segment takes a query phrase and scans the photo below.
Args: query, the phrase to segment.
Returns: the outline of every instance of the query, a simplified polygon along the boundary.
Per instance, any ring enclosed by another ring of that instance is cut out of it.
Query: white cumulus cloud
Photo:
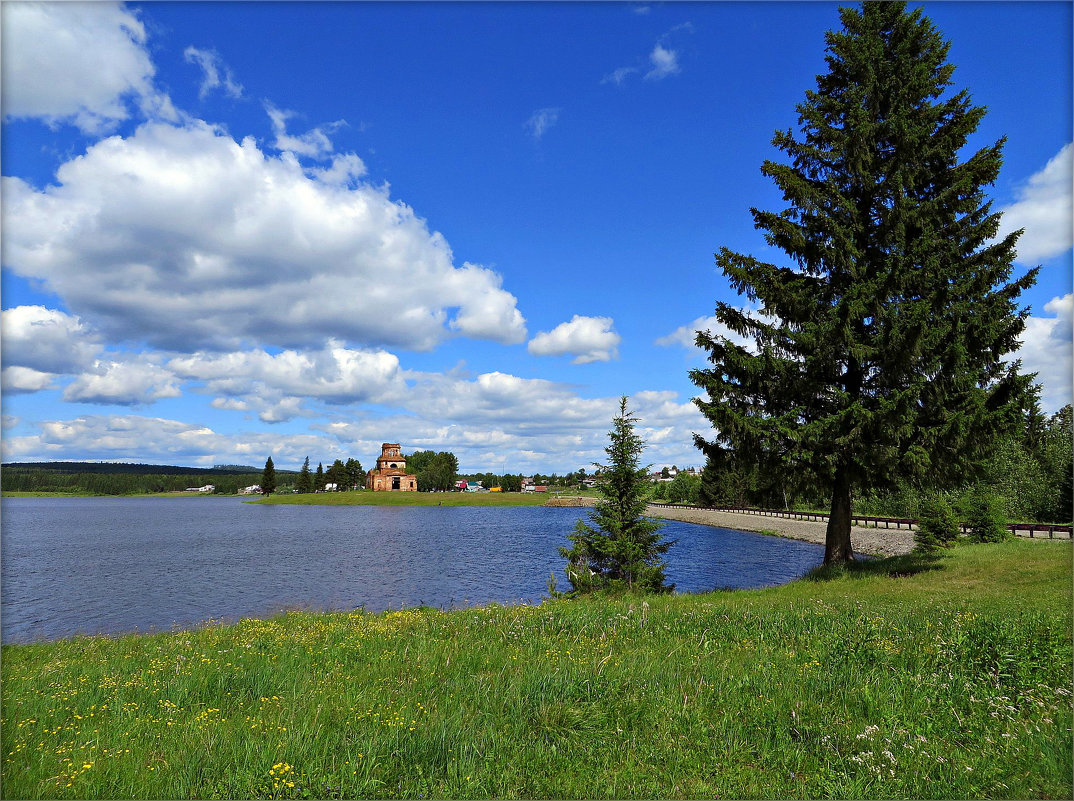
[[[171,419],[133,415],[87,415],[68,420],[53,420],[37,423],[36,433],[7,437],[2,442],[4,461],[56,459],[128,461],[209,466],[216,464],[262,464],[269,454],[277,465],[298,467],[306,454],[317,454],[317,458],[331,460],[345,455],[334,442],[323,436],[312,434],[287,435],[265,432],[219,433],[206,426]]]
[[[609,317],[593,317],[574,315],[571,320],[560,324],[550,331],[537,334],[528,344],[528,349],[531,354],[541,356],[574,355],[573,364],[584,364],[599,361],[605,362],[617,357],[617,348],[621,340],[620,335],[613,330],[613,320]]]
[[[403,437],[405,448],[451,450],[458,455],[463,471],[505,467],[510,472],[573,470],[606,459],[607,432],[618,409],[618,397],[583,398],[573,387],[542,379],[524,378],[497,371],[469,378],[457,375],[413,374],[405,405],[407,412],[381,419],[359,414],[347,421],[323,426],[324,431],[352,450]],[[674,391],[640,391],[630,397],[630,407],[640,417],[639,429],[648,446],[642,460],[646,462],[693,464],[702,459],[692,445],[692,433],[708,431],[709,425],[691,401],[681,402]]]
[[[560,112],[560,108],[543,108],[534,112],[526,123],[526,126],[534,139],[539,141],[547,131],[558,122]]]
[[[32,393],[52,388],[53,384],[54,374],[20,366],[5,366],[0,374],[0,387],[5,394],[15,394]]]
[[[621,67],[608,74],[602,79],[601,83],[613,83],[617,85],[623,84],[628,77],[632,74],[639,72],[638,68],[632,67]]]
[[[146,405],[163,398],[178,397],[181,393],[173,374],[152,361],[133,356],[119,360],[102,359],[96,362],[90,369],[76,377],[63,391],[64,401],[106,405]]]
[[[621,86],[631,75],[641,74],[644,80],[658,81],[681,72],[681,66],[679,62],[680,51],[669,43],[680,32],[692,33],[695,27],[689,22],[684,22],[671,28],[658,39],[645,62],[638,61],[634,66],[621,67],[604,76],[601,83],[611,83]],[[636,13],[648,13],[648,6],[644,11]]]
[[[715,336],[721,336],[753,353],[756,353],[756,345],[751,338],[744,337],[732,331],[724,325],[714,316],[703,316],[697,318],[692,322],[678,328],[666,335],[655,340],[654,344],[661,346],[669,346],[678,345],[689,350],[693,350],[699,353],[704,353],[695,344],[696,335],[700,331],[706,331]],[[754,310],[742,309],[745,313],[756,314]]]
[[[230,70],[215,51],[200,49],[190,45],[184,52],[184,57],[187,63],[195,64],[202,69],[203,77],[198,96],[203,99],[215,89],[219,88],[227,95],[234,98],[242,97],[243,87],[235,81]]]
[[[353,456],[368,464],[375,459],[382,441],[402,441],[405,450],[450,450],[458,455],[463,471],[507,468],[508,472],[564,472],[605,460],[608,430],[619,406],[617,397],[584,398],[573,388],[554,382],[493,372],[470,378],[456,374],[410,373],[405,403],[387,417],[360,407],[333,421],[311,423],[311,434],[297,435],[255,432],[222,435],[203,425],[136,415],[84,415],[71,420],[19,421],[19,431],[3,438],[4,459],[104,459],[191,464],[238,463],[260,464],[271,453],[277,465],[298,467],[307,454],[316,462]],[[705,432],[709,426],[689,400],[683,402],[671,391],[640,391],[630,398],[630,406],[640,419],[639,432],[647,443],[644,462],[685,465],[702,461],[692,444],[692,431]],[[221,395],[212,402],[214,408],[254,412],[265,422],[307,414],[301,405],[307,398],[278,394],[265,401],[252,396]],[[198,368],[208,381],[226,380],[226,363],[213,361]],[[262,375],[278,369],[257,356]],[[239,370],[255,371],[240,363]]]
[[[183,126],[147,122],[130,137],[107,137],[58,169],[57,183],[40,190],[17,178],[3,178],[3,262],[17,274],[42,280],[78,315],[113,341],[143,342],[177,352],[239,347],[244,343],[292,346],[319,345],[330,338],[362,346],[395,346],[428,351],[453,333],[511,344],[523,342],[527,331],[515,297],[501,287],[500,275],[474,264],[455,268],[450,246],[406,205],[389,197],[387,188],[360,184],[351,188],[307,174],[292,154],[268,155],[249,137],[240,142],[207,123],[196,121]]]
[[[79,372],[91,364],[101,349],[94,335],[78,317],[37,305],[13,307],[0,313],[0,341],[4,366],[20,366],[44,373],[61,374]]]
[[[215,396],[213,404],[216,408],[257,411],[264,422],[281,422],[306,413],[303,405],[308,398],[332,404],[391,403],[402,400],[407,390],[397,356],[382,350],[354,350],[331,341],[321,350],[302,352],[287,350],[275,355],[262,350],[221,354],[201,353],[173,358],[166,366],[183,380],[204,382],[204,391]]]
[[[1074,205],[1072,201],[1072,182],[1074,178],[1074,143],[1068,143],[1038,172],[1031,176],[1019,192],[1017,202],[1003,209],[1000,231],[1001,236],[1018,229],[1025,229],[1017,245],[1017,261],[1030,266],[1070,250],[1072,246],[1072,227],[1074,223]]]
[[[1021,348],[1012,355],[1022,360],[1022,372],[1027,373],[1037,373],[1037,382],[1042,386],[1041,405],[1045,412],[1053,413],[1064,405],[1072,402],[1072,385],[1074,374],[1074,294],[1052,298],[1043,308],[1050,316],[1031,316],[1026,319],[1026,325],[1021,338]]]
[[[295,153],[297,155],[320,159],[328,157],[335,149],[329,135],[345,124],[342,119],[321,127],[316,127],[303,134],[296,136],[287,133],[287,121],[298,115],[293,111],[279,109],[266,101],[265,109],[270,118],[275,136],[274,146],[277,150]]]
[[[137,103],[143,114],[176,117],[170,101],[153,87],[154,67],[146,50],[146,29],[135,13],[116,2],[17,2],[2,4],[3,102],[5,118],[39,118],[50,124],[71,123],[89,134],[104,131],[130,116],[129,102]]]
[[[644,76],[646,80],[660,80],[681,71],[678,61],[678,52],[657,42],[649,56],[651,66]]]

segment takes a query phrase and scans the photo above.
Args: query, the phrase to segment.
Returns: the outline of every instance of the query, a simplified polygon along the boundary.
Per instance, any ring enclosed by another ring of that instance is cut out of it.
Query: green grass
[[[357,491],[298,494],[279,494],[250,502],[263,504],[413,506],[542,506],[552,495],[545,493],[481,493],[459,492],[436,493],[416,492],[376,492],[361,490]]]
[[[581,600],[444,612],[421,608],[380,614],[300,613],[161,635],[82,639],[3,647],[2,776],[5,797],[441,797],[1044,798],[1072,797],[1071,550],[1069,543],[1013,543],[959,547],[939,558],[901,557],[825,572],[780,588],[686,596]]]

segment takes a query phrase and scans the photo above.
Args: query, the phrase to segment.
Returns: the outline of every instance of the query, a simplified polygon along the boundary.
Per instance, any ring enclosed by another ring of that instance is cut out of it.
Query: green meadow
[[[160,634],[4,646],[1,735],[3,795],[10,798],[284,798],[321,797],[574,798],[1070,798],[1072,793],[1072,553],[1070,543],[1017,541],[995,545],[962,545],[939,557],[902,556],[829,571],[777,588],[692,595],[555,600],[538,605],[442,611],[424,608],[378,613],[297,613]]]

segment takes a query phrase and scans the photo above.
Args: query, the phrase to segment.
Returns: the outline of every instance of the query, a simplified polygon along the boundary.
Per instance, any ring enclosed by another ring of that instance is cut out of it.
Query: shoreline
[[[653,517],[757,533],[774,532],[781,537],[825,545],[827,523],[822,522],[772,517],[760,518],[754,515],[703,509],[656,507],[650,505],[646,513]],[[914,548],[914,534],[911,530],[882,529],[853,526],[851,532],[852,546],[856,554],[884,557],[909,554]]]
[[[822,522],[772,517],[760,518],[754,515],[688,507],[669,507],[650,504],[645,513],[650,517],[761,534],[768,532],[784,538],[808,542],[820,545],[825,545],[827,523]],[[909,554],[915,546],[913,531],[854,526],[851,535],[854,552],[871,556],[884,557]],[[565,497],[545,505],[580,507],[593,506],[596,499],[580,497]]]
[[[755,515],[696,508],[655,507],[650,505],[646,513],[651,517],[758,533],[772,533],[784,538],[800,540],[824,546],[826,537],[826,522],[773,517],[759,517]],[[898,556],[908,554],[915,548],[914,531],[907,529],[887,529],[875,527],[853,526],[850,533],[854,553],[879,557]],[[1070,542],[1070,538],[1027,537],[1017,533],[1016,539],[1034,542]]]

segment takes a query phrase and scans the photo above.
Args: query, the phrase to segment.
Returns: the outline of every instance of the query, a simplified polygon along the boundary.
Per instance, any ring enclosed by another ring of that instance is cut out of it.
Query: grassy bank
[[[540,506],[548,500],[551,495],[543,493],[493,493],[447,492],[443,493],[425,492],[376,492],[360,490],[359,491],[274,495],[250,502],[259,504],[308,505],[365,505],[388,506]]]
[[[6,797],[761,797],[1071,797],[1071,548],[1069,544],[1014,543],[960,547],[940,560],[900,557],[774,589],[659,598],[549,602],[538,607],[495,607],[466,611],[409,610],[382,614],[296,614],[194,631],[114,639],[94,638],[3,648],[3,790]]]

